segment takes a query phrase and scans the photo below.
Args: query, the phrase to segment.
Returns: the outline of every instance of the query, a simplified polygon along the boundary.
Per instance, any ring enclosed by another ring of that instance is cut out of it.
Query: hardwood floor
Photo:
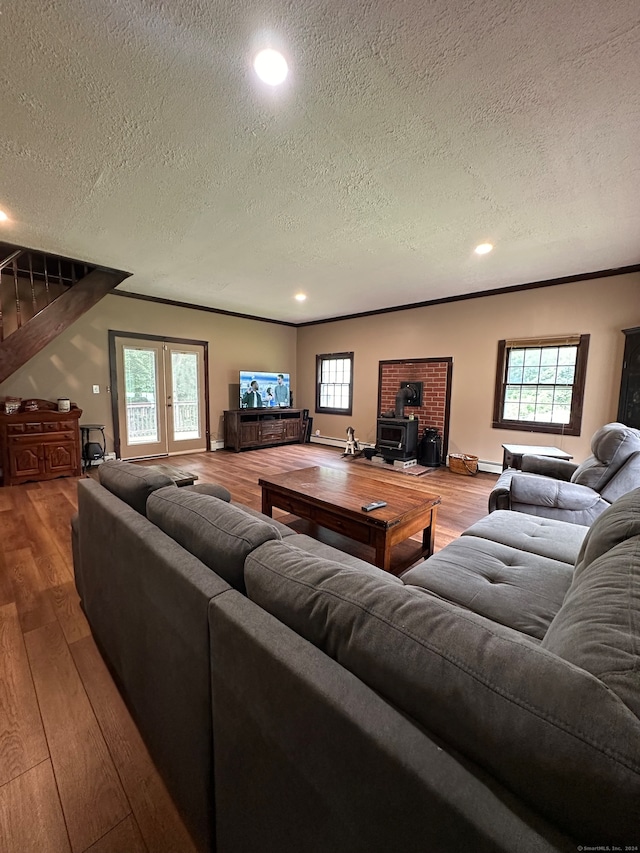
[[[18,853],[195,853],[194,847],[95,646],[74,587],[69,522],[76,508],[76,477],[0,489],[0,852]],[[176,464],[197,474],[200,482],[217,482],[227,486],[235,500],[260,510],[261,500],[258,477],[313,465],[343,467],[378,480],[390,480],[442,496],[436,531],[436,551],[486,513],[488,494],[497,477],[481,473],[472,478],[456,475],[443,468],[419,478],[342,458],[339,450],[313,445],[291,445],[236,454],[224,451],[176,457]]]

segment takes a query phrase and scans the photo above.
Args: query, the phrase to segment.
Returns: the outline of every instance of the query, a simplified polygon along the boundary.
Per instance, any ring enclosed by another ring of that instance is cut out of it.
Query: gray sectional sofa
[[[398,578],[232,503],[221,488],[181,489],[138,466],[115,462],[100,466],[100,481],[79,481],[79,512],[72,525],[76,584],[95,638],[200,849],[224,853],[370,853],[396,851],[546,851],[640,842],[640,488],[617,501],[589,527],[499,510],[472,526],[462,537]]]

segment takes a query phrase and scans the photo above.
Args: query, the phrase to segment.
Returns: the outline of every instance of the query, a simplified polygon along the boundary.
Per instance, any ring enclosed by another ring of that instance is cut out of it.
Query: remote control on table
[[[374,501],[366,505],[363,505],[362,508],[363,511],[368,512],[376,509],[381,508],[387,505],[386,501],[379,500],[381,501]]]

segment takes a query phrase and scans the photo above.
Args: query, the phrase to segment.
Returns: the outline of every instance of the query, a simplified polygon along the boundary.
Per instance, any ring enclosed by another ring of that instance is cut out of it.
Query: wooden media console
[[[299,443],[304,440],[303,425],[303,409],[265,407],[248,409],[228,410],[224,412],[224,448],[237,451],[286,443]]]

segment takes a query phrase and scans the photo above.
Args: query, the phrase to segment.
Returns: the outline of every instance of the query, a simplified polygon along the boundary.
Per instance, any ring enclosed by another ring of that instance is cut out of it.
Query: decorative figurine
[[[347,437],[346,447],[343,456],[354,455],[352,456],[358,455],[362,452],[358,441],[355,437],[355,432],[353,427],[349,426],[346,431]]]

